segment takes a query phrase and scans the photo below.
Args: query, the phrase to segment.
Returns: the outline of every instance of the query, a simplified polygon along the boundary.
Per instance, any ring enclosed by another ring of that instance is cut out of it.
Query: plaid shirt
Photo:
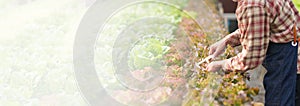
[[[298,12],[294,6],[291,0],[238,0],[238,6],[236,12],[237,19],[238,21],[238,25],[239,29],[225,37],[225,42],[230,45],[234,47],[235,46],[241,45],[243,49],[241,53],[234,57],[229,59],[225,64],[223,68],[226,70],[230,70],[243,71],[249,70],[255,68],[262,63],[266,55],[268,45],[270,41],[276,43],[287,43],[293,40],[293,27],[297,20],[300,24],[300,17]],[[300,72],[300,56],[298,53],[298,72]]]

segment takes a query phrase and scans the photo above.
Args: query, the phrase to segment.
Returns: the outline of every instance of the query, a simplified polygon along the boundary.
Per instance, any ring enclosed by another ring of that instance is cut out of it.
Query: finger
[[[211,71],[212,69],[212,68],[211,64],[208,64],[206,68],[207,71]]]
[[[217,49],[213,54],[214,57],[218,57],[220,55],[225,51],[221,49]]]
[[[210,67],[206,67],[206,69],[204,70],[210,71],[212,69]]]
[[[211,56],[210,60],[212,61],[213,60],[217,57],[215,54],[216,53],[209,55]]]
[[[212,47],[210,47],[209,51],[209,55],[211,55],[215,53],[216,49]]]
[[[214,72],[215,71],[214,67],[208,67],[207,70],[209,72]]]
[[[218,51],[215,51],[212,55],[213,58],[215,58],[219,56],[220,55],[220,51],[216,50]]]

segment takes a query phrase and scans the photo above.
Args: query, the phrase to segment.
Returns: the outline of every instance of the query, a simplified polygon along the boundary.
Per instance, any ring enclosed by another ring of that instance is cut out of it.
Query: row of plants
[[[117,101],[126,105],[156,105],[168,102],[167,104],[174,102],[169,100],[170,95],[174,95],[178,97],[174,90],[177,86],[184,84],[186,79],[180,77],[181,71],[174,72],[174,70],[181,67],[169,67],[166,65],[169,64],[166,60],[170,61],[176,61],[176,58],[166,57],[166,55],[174,56],[170,54],[171,49],[176,49],[175,47],[171,48],[172,42],[176,41],[174,34],[178,29],[178,25],[181,21],[182,15],[183,15],[181,10],[175,8],[183,8],[187,4],[187,0],[164,0],[164,2],[158,1],[150,1],[142,3],[137,3],[123,8],[123,10],[119,11],[109,19],[103,29],[97,42],[95,62],[98,75],[103,86],[111,97],[117,100]],[[111,55],[115,49],[120,49],[120,54],[128,57],[127,61],[115,60],[118,61],[124,62],[123,64],[128,65],[129,71],[124,75],[120,74],[116,75],[117,71],[118,71],[112,62],[115,58]],[[116,42],[120,42],[124,39],[118,40],[118,35],[126,33],[123,38],[136,40],[131,43],[122,43],[121,47],[114,47]],[[124,49],[125,46],[129,46],[130,52],[126,53],[127,49]],[[129,82],[133,77],[135,82]],[[177,4],[175,5],[171,5],[167,3]],[[103,44],[108,47],[103,48]],[[130,31],[134,31],[134,33],[130,33]],[[177,63],[180,66],[183,64]],[[179,103],[171,103],[174,104],[181,104]],[[117,78],[119,77],[125,77],[123,78]],[[181,102],[181,99],[177,100]],[[111,42],[112,40],[116,41]]]
[[[194,11],[188,11],[183,10],[185,6],[188,6],[188,1],[180,2],[180,7],[158,2],[149,2],[128,7],[117,14],[108,21],[102,33],[97,45],[106,45],[108,48],[96,48],[96,67],[98,69],[98,74],[104,87],[113,98],[122,103],[128,105],[183,105],[187,106],[210,105],[251,105],[254,96],[258,94],[258,89],[248,87],[245,82],[248,76],[238,72],[226,73],[213,73],[205,71],[206,64],[199,65],[196,63],[208,56],[208,47],[216,41],[216,37],[220,37],[220,33],[225,34],[221,19],[217,13],[213,12],[204,13],[205,9],[214,8],[216,7],[206,7],[202,12]],[[131,37],[135,37],[137,33],[147,37],[138,38],[138,41],[128,44],[132,47],[127,54],[126,53],[121,54],[127,56],[128,60],[124,64],[129,66],[128,75],[121,79],[116,78],[116,67],[111,63],[107,61],[111,61],[114,57],[109,56],[114,50],[120,48],[113,48],[114,43],[106,39],[116,39],[120,33],[125,33],[121,30],[128,28],[135,32],[126,36]],[[235,51],[232,47],[228,46],[226,52],[218,59],[226,59],[235,55]],[[216,6],[212,3],[207,1],[201,2],[200,6]],[[144,24],[137,23],[141,26],[133,26],[138,20],[143,20]],[[168,20],[160,23],[159,19],[152,17],[160,17]],[[135,80],[127,83],[125,80],[129,80],[132,76]],[[153,19],[158,21],[150,23],[148,21]],[[97,59],[104,59],[105,61],[98,61]],[[200,20],[200,22],[195,21],[194,19]],[[215,22],[212,26],[210,22]],[[158,80],[152,79],[157,77]],[[176,3],[176,0],[171,2]]]
[[[194,69],[189,71],[194,71],[192,76],[188,81],[189,85],[188,90],[188,96],[184,100],[183,104],[188,106],[205,105],[226,105],[224,106],[231,105],[251,105],[254,96],[258,94],[259,90],[258,88],[251,88],[246,85],[246,80],[250,77],[246,74],[240,73],[234,71],[230,73],[222,73],[222,70],[216,73],[208,72],[205,68],[207,64],[208,63],[197,66],[199,64],[193,64]],[[187,32],[191,43],[194,48],[192,52],[195,54],[193,58],[195,63],[203,59],[208,56],[208,46],[214,43],[208,39],[206,34],[201,31],[199,26],[191,19],[186,18],[182,22],[180,26]],[[235,51],[232,47],[228,46],[225,52],[219,59],[227,59],[231,57],[236,55]]]

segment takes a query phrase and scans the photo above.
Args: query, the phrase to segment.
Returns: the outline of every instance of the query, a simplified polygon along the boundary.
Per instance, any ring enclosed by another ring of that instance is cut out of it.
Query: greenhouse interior
[[[62,0],[58,1],[48,0],[1,0],[0,5],[0,29],[1,34],[0,51],[0,57],[2,61],[0,65],[0,106],[130,106],[300,106],[300,70],[300,66],[295,65],[300,63],[300,50],[293,49],[299,47],[293,45],[296,40],[298,28],[297,23],[300,19],[300,0],[158,0]],[[269,49],[274,43],[268,43],[268,46],[263,45],[265,52],[261,48],[254,45],[254,43],[262,44],[257,39],[262,39],[272,42],[278,39],[275,33],[281,32],[286,34],[283,39],[291,37],[290,43],[279,43],[277,44],[293,44],[288,50],[298,51],[294,53],[296,59],[284,59],[294,57],[282,49],[283,55],[289,55],[285,57],[274,57]],[[254,68],[241,71],[239,66],[226,65],[233,64],[234,60],[242,66],[257,64]],[[273,75],[274,79],[281,79],[272,82],[269,78],[274,70],[295,72],[290,76],[284,76],[286,72],[279,72]],[[271,72],[263,60],[274,61],[282,58],[278,65],[273,64]],[[263,52],[262,62],[252,62],[258,52]],[[233,41],[221,46],[219,44],[231,35],[235,37]],[[239,58],[252,49],[251,58],[247,57]],[[270,32],[269,37],[263,38],[266,30]],[[238,67],[234,70],[228,70],[223,67],[234,67]],[[284,26],[292,20],[296,24]],[[217,56],[213,56],[218,50],[222,52]],[[267,18],[270,25],[263,25]],[[271,11],[271,7],[277,8],[277,11]],[[258,9],[265,8],[258,15]],[[231,45],[239,41],[239,45]],[[237,37],[232,34],[239,32]],[[271,14],[278,14],[274,18]],[[241,63],[247,59],[251,61]],[[251,43],[255,46],[250,49]],[[279,19],[286,16],[285,20]],[[261,21],[255,21],[262,17]],[[277,27],[282,29],[271,29]]]

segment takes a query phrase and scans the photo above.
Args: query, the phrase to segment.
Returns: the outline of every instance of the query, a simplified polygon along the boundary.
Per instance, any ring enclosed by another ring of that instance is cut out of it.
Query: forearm
[[[225,37],[224,39],[223,39],[226,45],[229,45],[233,47],[237,46],[241,44],[240,39],[241,34],[239,29],[237,29],[237,30],[233,32],[226,36]]]

